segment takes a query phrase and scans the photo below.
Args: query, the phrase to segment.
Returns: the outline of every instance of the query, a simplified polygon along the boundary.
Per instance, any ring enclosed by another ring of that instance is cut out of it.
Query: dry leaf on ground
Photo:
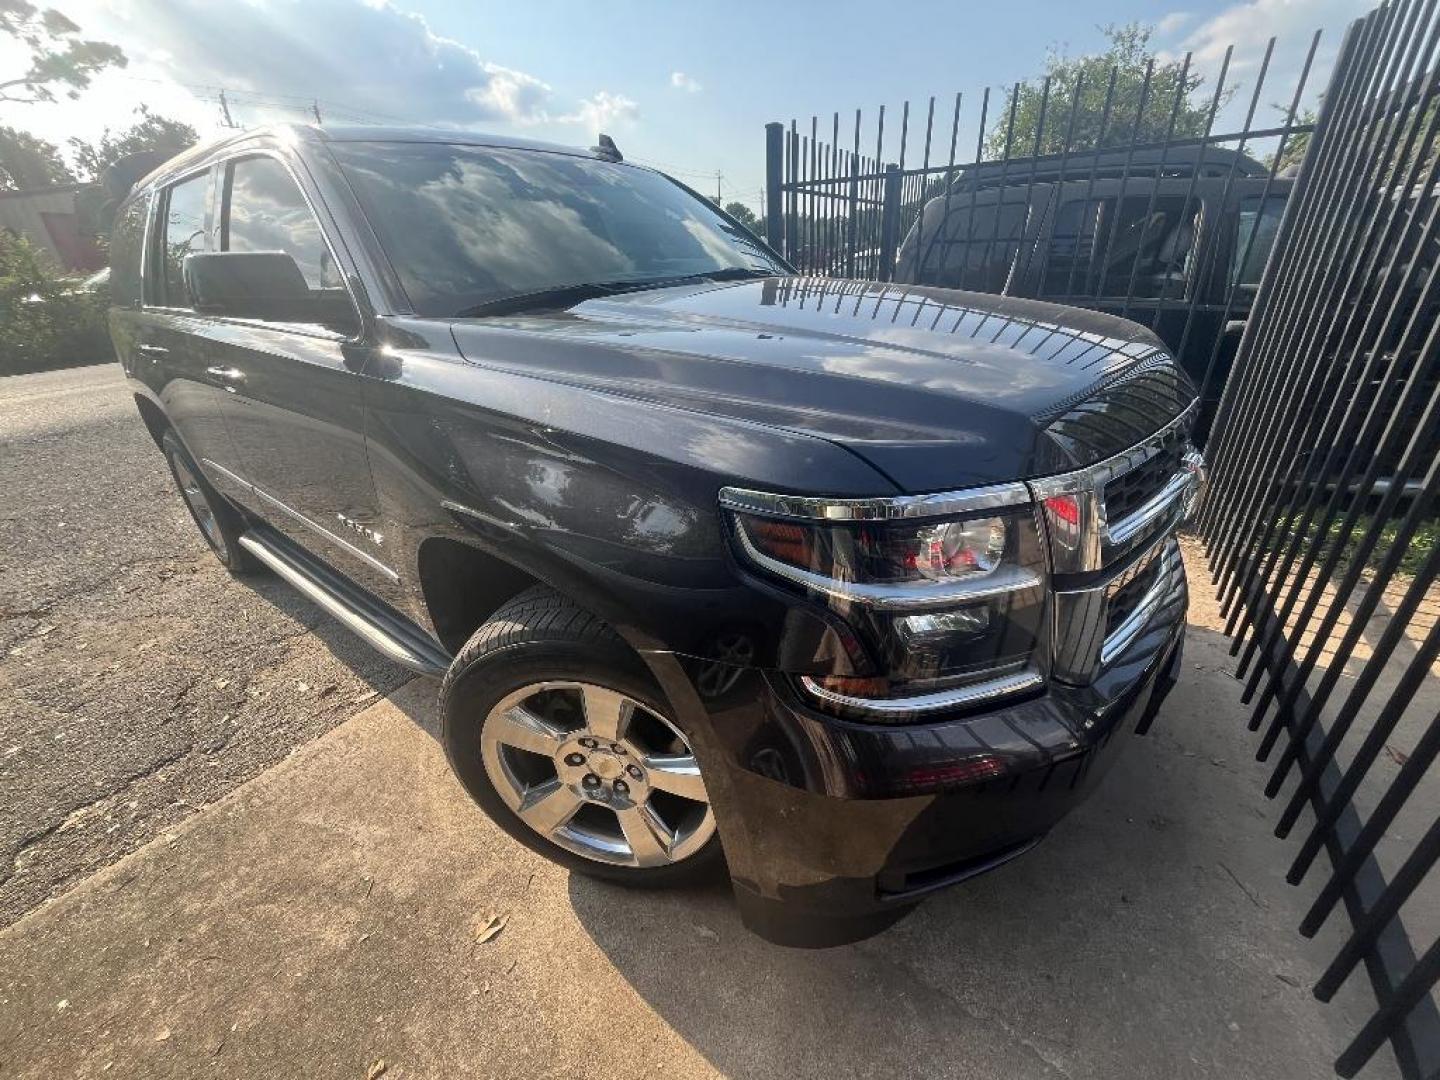
[[[476,943],[485,943],[497,936],[504,928],[508,921],[508,915],[492,915],[481,928],[476,937]]]

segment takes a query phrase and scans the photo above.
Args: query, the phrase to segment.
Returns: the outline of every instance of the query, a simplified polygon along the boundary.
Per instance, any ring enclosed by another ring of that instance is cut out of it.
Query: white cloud
[[[692,77],[681,71],[676,70],[671,73],[670,80],[670,85],[674,88],[690,93],[698,93],[703,89],[702,85]]]
[[[513,119],[528,119],[539,115],[552,92],[550,86],[531,75],[486,62],[483,67],[490,80],[483,89],[470,92],[472,100],[490,112]]]
[[[1245,0],[1227,8],[1195,27],[1178,43],[1173,52],[1193,51],[1196,67],[1218,67],[1228,46],[1235,45],[1231,71],[1241,73],[1258,68],[1268,38],[1277,37],[1277,51],[1283,48],[1288,55],[1297,53],[1301,61],[1314,30],[1324,26],[1328,40],[1328,55],[1332,56],[1348,22],[1368,12],[1373,5],[1371,0]]]
[[[578,125],[593,133],[631,123],[638,118],[639,113],[637,103],[622,94],[613,94],[602,90],[580,103],[578,109],[572,113],[551,118],[554,122]]]
[[[1235,91],[1215,121],[1217,131],[1241,130],[1253,99],[1256,108],[1254,125],[1263,128],[1278,123],[1282,117],[1273,107],[1290,105],[1315,30],[1323,30],[1300,105],[1313,108],[1326,85],[1347,24],[1370,10],[1372,0],[1242,0],[1197,23],[1172,23],[1169,39],[1157,41],[1161,60],[1178,61],[1187,52],[1192,53],[1192,70],[1206,78],[1198,98],[1208,101],[1228,48],[1234,46],[1224,85]],[[1272,35],[1277,41],[1257,99],[1256,91],[1267,44]],[[1262,155],[1274,148],[1270,141],[1248,144],[1247,153]]]
[[[1184,25],[1191,21],[1193,17],[1191,13],[1183,11],[1177,11],[1166,14],[1155,23],[1155,31],[1157,36],[1162,39],[1167,38],[1179,31]]]
[[[176,82],[220,85],[280,99],[295,93],[341,99],[354,112],[424,123],[463,124],[491,121],[523,121],[542,112],[552,91],[542,80],[492,63],[470,46],[434,33],[422,17],[384,1],[366,3],[355,0],[235,0],[220,5],[203,0],[124,0],[80,21],[86,33],[118,42],[133,57],[167,67]]]
[[[569,108],[544,78],[500,64],[470,45],[436,34],[421,16],[386,0],[226,0],[70,0],[65,9],[86,36],[122,46],[131,62],[125,70],[101,74],[79,101],[7,110],[0,123],[18,124],[58,142],[74,134],[93,139],[104,126],[119,127],[132,122],[134,108],[143,101],[161,114],[184,119],[208,135],[219,127],[218,91],[224,86],[234,119],[244,126],[277,120],[306,120],[314,97],[327,123],[391,123],[500,129],[562,124],[622,123],[638,115],[635,101],[603,90]]]

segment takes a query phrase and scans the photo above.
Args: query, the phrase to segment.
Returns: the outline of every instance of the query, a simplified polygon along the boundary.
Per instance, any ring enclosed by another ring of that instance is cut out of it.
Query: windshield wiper
[[[775,271],[758,268],[734,267],[677,276],[581,283],[522,292],[499,297],[462,309],[452,317],[467,318],[511,313],[560,306],[568,306],[596,297],[671,287],[695,282],[740,280],[745,278],[774,276]]]

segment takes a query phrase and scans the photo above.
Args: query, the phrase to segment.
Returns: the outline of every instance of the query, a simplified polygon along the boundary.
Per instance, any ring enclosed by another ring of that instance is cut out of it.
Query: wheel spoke
[[[670,862],[670,849],[675,839],[675,835],[648,806],[637,806],[616,811],[622,831],[638,865],[642,867],[660,865]]]
[[[634,703],[623,695],[600,686],[586,684],[581,687],[587,729],[598,738],[614,741],[620,740],[628,727]]]
[[[527,791],[518,810],[519,816],[538,831],[547,835],[553,833],[569,822],[584,804],[583,800],[557,779],[547,782]]]
[[[492,717],[489,723],[496,725],[494,736],[501,744],[549,757],[553,755],[568,733],[555,727],[520,705],[516,705],[499,714]]]
[[[650,787],[699,802],[709,802],[697,763],[693,755],[681,755],[656,755],[644,757],[643,763]]]

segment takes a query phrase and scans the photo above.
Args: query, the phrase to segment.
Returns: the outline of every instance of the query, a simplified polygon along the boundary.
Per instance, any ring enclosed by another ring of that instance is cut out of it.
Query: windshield
[[[785,271],[752,236],[717,213],[713,207],[660,174],[632,166],[552,152],[428,143],[332,143],[332,147],[418,315],[451,316],[511,297],[597,283],[612,284],[740,272],[777,273]]]

